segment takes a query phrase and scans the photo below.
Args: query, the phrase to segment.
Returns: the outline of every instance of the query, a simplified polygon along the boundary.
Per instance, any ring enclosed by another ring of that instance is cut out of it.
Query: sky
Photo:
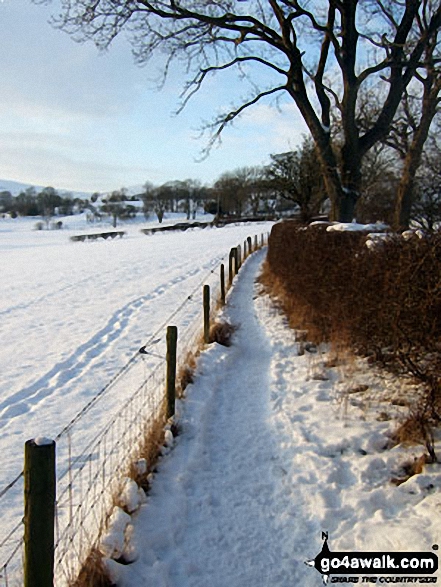
[[[209,139],[199,132],[204,123],[231,104],[234,97],[248,94],[243,81],[228,73],[211,77],[180,115],[175,115],[185,78],[178,67],[173,68],[164,89],[158,90],[156,81],[162,65],[158,59],[141,68],[134,64],[128,39],[123,35],[103,54],[91,43],[77,44],[65,33],[53,28],[47,20],[56,12],[56,0],[48,5],[36,5],[27,0],[0,0],[0,178],[36,185],[79,191],[107,191],[151,182],[158,185],[171,180],[193,178],[210,185],[223,173],[244,166],[266,164],[270,153],[284,152],[298,145],[305,127],[293,103],[286,102],[281,110],[269,101],[256,105],[224,132],[221,145],[213,150],[208,158],[201,161],[201,154]]]

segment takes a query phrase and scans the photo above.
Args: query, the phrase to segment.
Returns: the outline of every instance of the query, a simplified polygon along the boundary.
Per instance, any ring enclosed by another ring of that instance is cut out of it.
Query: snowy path
[[[203,357],[198,381],[187,402],[186,412],[192,413],[189,419],[184,418],[182,434],[172,456],[163,464],[154,484],[149,504],[138,523],[147,534],[139,537],[140,548],[145,549],[138,563],[126,569],[125,585],[139,585],[148,580],[157,585],[212,587],[281,584],[291,584],[292,577],[300,574],[289,548],[294,530],[299,544],[306,529],[299,517],[297,508],[290,507],[292,490],[286,482],[286,472],[278,463],[279,446],[269,419],[271,408],[269,395],[271,358],[270,343],[250,303],[254,290],[253,280],[242,274],[229,301],[228,318],[234,324],[246,323],[246,328],[239,327],[231,349],[213,348]],[[242,271],[254,276],[262,259],[262,255],[255,255]],[[216,372],[205,373],[204,363],[213,361],[215,355]],[[198,397],[198,389],[204,396],[202,402]],[[157,562],[150,568],[148,560]],[[281,502],[287,507],[280,512]]]
[[[342,407],[336,399],[336,390],[340,384],[338,371],[325,368],[326,354],[300,354],[294,335],[266,298],[257,297],[255,281],[264,255],[260,252],[247,260],[231,293],[224,317],[239,326],[231,348],[213,345],[200,356],[196,381],[187,390],[187,398],[179,406],[178,415],[181,431],[171,452],[161,460],[146,504],[134,517],[133,543],[138,552],[138,559],[130,565],[111,564],[118,586],[193,587],[318,586],[323,583],[318,572],[303,563],[318,554],[322,546],[321,531],[329,531],[331,550],[412,550],[429,551],[438,538],[441,506],[440,494],[432,489],[440,484],[438,466],[398,487],[390,484],[391,472],[405,456],[400,448],[384,451],[390,422],[380,422],[355,405]]]

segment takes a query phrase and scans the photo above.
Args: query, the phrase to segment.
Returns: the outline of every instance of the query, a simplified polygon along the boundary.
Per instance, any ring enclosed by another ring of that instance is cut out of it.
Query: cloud
[[[222,145],[200,164],[196,162],[209,137],[196,138],[204,121],[212,119],[220,109],[239,102],[250,86],[230,71],[211,76],[178,117],[170,116],[179,104],[179,96],[185,82],[185,72],[178,63],[172,67],[170,77],[162,92],[155,91],[154,76],[164,57],[153,60],[149,67],[141,69],[133,64],[130,48],[124,36],[116,40],[108,52],[100,55],[92,44],[77,45],[65,34],[50,27],[47,22],[51,8],[33,4],[26,0],[5,0],[0,6],[0,137],[2,147],[0,154],[0,175],[5,178],[62,188],[90,191],[104,191],[151,181],[161,183],[171,179],[199,178],[207,183],[213,181],[223,172],[240,166],[264,164],[270,153],[289,150],[297,145],[305,129],[293,104],[283,103],[281,112],[270,103],[261,103],[249,109],[234,125],[224,131]],[[267,79],[255,78],[265,84]]]
[[[135,183],[143,183],[146,179],[159,175],[154,166],[132,164],[126,161],[119,162],[115,160],[111,161],[97,157],[87,159],[78,158],[79,150],[70,148],[69,144],[63,141],[58,141],[55,137],[52,142],[48,142],[46,136],[32,135],[27,135],[23,137],[6,137],[0,134],[0,140],[5,146],[0,153],[0,168],[6,177],[37,185],[51,185],[58,189],[65,189],[77,191],[108,191],[122,187],[127,187]]]
[[[255,140],[266,144],[268,152],[280,152],[294,149],[302,142],[302,135],[308,134],[308,130],[295,104],[293,103],[284,103],[280,107],[261,103],[248,110],[244,117],[243,124],[249,134],[250,133],[254,135]]]

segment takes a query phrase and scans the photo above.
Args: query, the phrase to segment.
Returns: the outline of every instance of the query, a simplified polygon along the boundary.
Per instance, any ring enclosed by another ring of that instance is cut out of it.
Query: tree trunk
[[[359,193],[356,179],[346,182],[350,185],[344,185],[338,169],[330,146],[323,153],[318,150],[318,156],[321,166],[326,192],[330,200],[331,204],[330,220],[349,223],[353,221],[355,214],[355,208]],[[330,150],[332,155],[328,154]],[[359,172],[357,176],[361,177]]]
[[[398,187],[394,213],[394,225],[396,230],[404,230],[408,228],[410,223],[411,211],[413,200],[414,176],[406,164]]]
[[[361,183],[361,159],[359,147],[358,131],[356,127],[346,130],[346,146],[341,151],[341,157],[342,175],[338,169],[337,158],[331,143],[331,138],[329,128],[322,124],[316,114],[308,98],[306,89],[303,83],[303,73],[300,67],[293,70],[292,86],[288,91],[298,107],[311,133],[322,173],[326,191],[331,203],[330,221],[352,222],[355,214],[355,207],[359,194],[359,190]],[[355,104],[354,98],[351,103]]]
[[[344,188],[343,196],[340,203],[339,214],[339,222],[349,223],[354,221],[355,216],[355,211],[358,194],[355,193],[347,188]]]
[[[394,215],[394,228],[397,230],[404,230],[409,227],[411,216],[411,212],[414,196],[414,186],[416,173],[420,164],[423,150],[430,128],[433,119],[437,111],[439,88],[440,90],[441,80],[434,80],[427,77],[425,85],[420,122],[414,134],[413,140],[405,159],[404,166],[396,197]]]
[[[355,217],[356,206],[360,193],[362,177],[361,170],[361,158],[358,149],[358,136],[348,138],[341,151],[342,179],[342,189],[343,193],[340,206],[340,216],[339,220],[342,222],[352,222]],[[355,134],[356,130],[354,127],[353,131]]]

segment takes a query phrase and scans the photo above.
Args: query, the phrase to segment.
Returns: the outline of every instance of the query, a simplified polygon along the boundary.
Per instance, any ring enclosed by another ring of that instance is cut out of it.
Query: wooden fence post
[[[233,268],[233,263],[235,263],[235,257],[236,253],[235,252],[235,248],[231,248],[229,258],[229,286],[230,284],[230,287],[233,280],[234,275]]]
[[[241,245],[238,245],[237,248],[237,268],[236,273],[238,272],[241,266],[242,262],[242,256]]]
[[[258,247],[258,238],[257,233],[254,238],[254,250],[257,251]]]
[[[250,236],[248,238],[247,236],[248,250],[248,254],[249,256],[252,252],[252,240]]]
[[[210,317],[210,285],[204,285],[203,292],[203,299],[204,321],[204,343],[209,344]]]
[[[220,264],[220,277],[221,297],[221,302],[224,306],[225,302],[226,295],[225,288],[225,269],[224,264]]]
[[[166,339],[167,345],[166,360],[167,364],[166,379],[166,400],[167,404],[166,415],[167,419],[171,418],[175,413],[176,383],[177,344],[178,332],[176,326],[168,326],[167,329]]]
[[[248,241],[244,240],[243,249],[243,259],[245,260],[247,256],[247,242]]]
[[[28,440],[25,444],[24,483],[24,587],[53,587],[54,563],[54,537],[56,486],[55,441],[42,438]]]
[[[234,249],[234,275],[237,275],[239,270],[239,249],[240,248],[236,247]]]

